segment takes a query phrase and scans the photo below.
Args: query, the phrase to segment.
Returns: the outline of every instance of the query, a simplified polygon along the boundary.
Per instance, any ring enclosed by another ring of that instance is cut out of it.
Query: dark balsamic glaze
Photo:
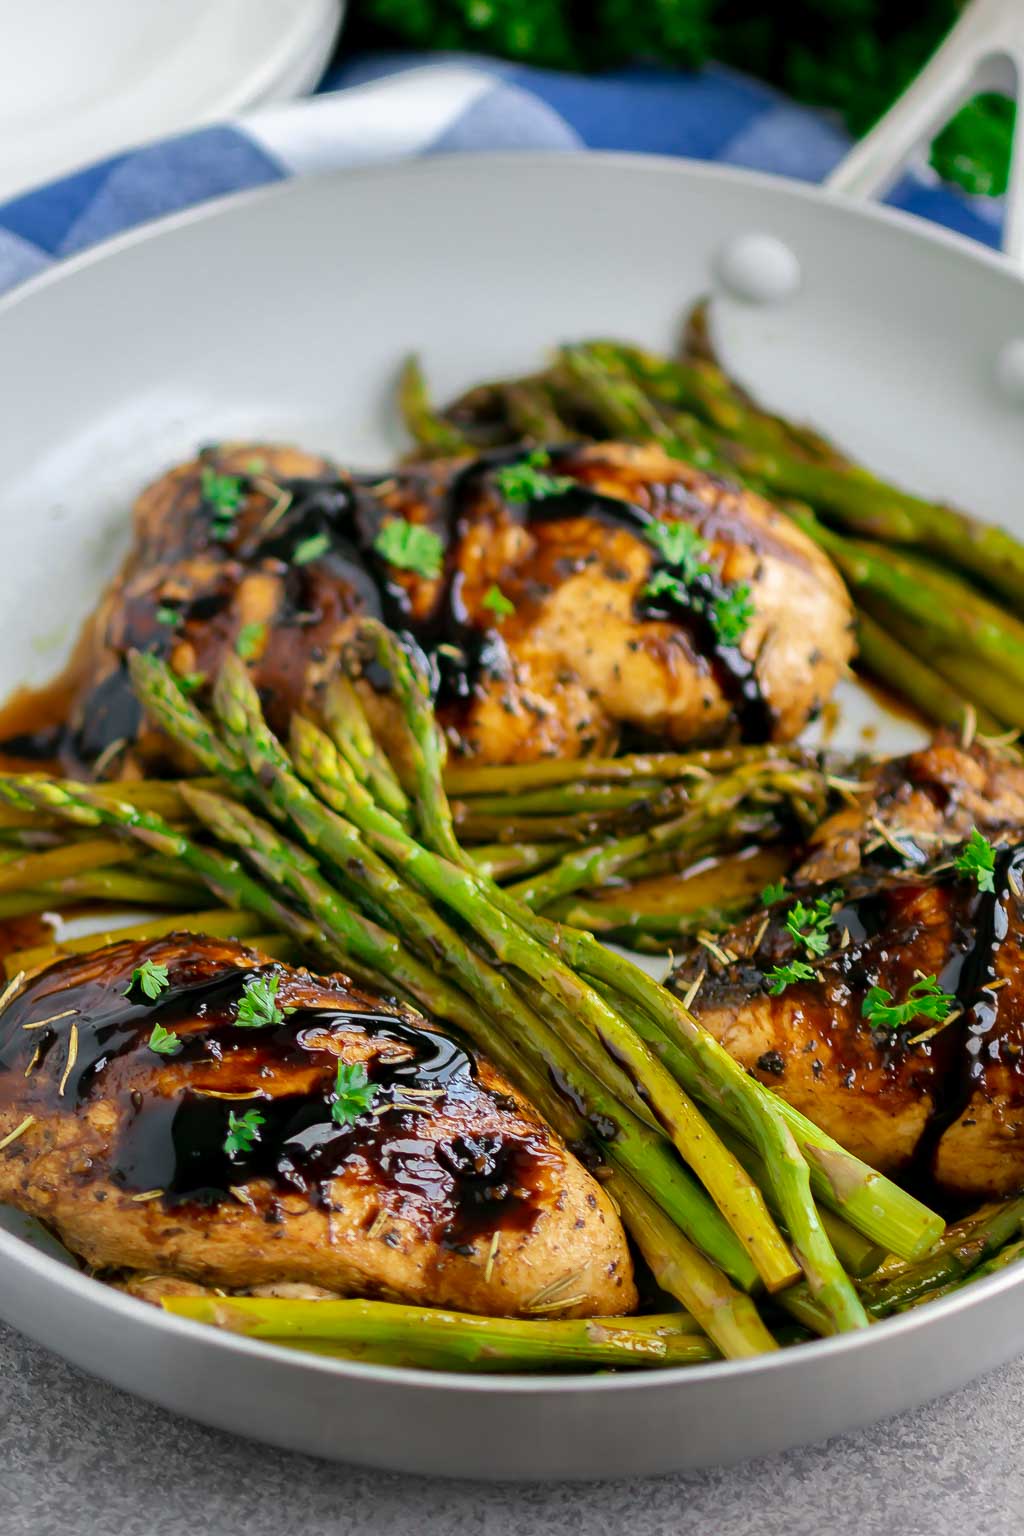
[[[117,1130],[98,1172],[129,1193],[159,1190],[167,1208],[217,1205],[251,1181],[266,1181],[277,1198],[296,1193],[326,1204],[332,1179],[345,1175],[374,1186],[392,1213],[404,1215],[447,1246],[466,1244],[485,1231],[531,1228],[555,1162],[545,1131],[524,1124],[517,1104],[480,1086],[472,1058],[455,1039],[382,1010],[297,1006],[278,1027],[253,1029],[236,1024],[237,1005],[247,984],[268,969],[204,964],[201,941],[182,935],[191,948],[178,964],[169,944],[113,946],[110,967],[93,964],[81,981],[82,961],[75,959],[45,973],[45,990],[29,984],[0,1016],[0,1094],[41,1117],[85,1111],[98,1098],[117,1104]],[[339,1053],[326,1042],[345,1040],[342,1060],[362,1060],[374,1090],[373,1103],[350,1124],[338,1124],[331,1113]],[[153,1003],[125,989],[134,967],[146,953],[169,965],[170,984]],[[250,1149],[231,1154],[224,1149],[231,1118],[252,1111],[263,1118]],[[183,1048],[172,1057],[157,1056],[146,1045],[155,1024],[178,1034]],[[77,1058],[67,1072],[70,1017],[31,1031],[25,1024],[76,1008]],[[283,979],[278,997],[288,1006],[289,989]],[[35,1051],[39,1055],[26,1082],[26,1066]]]
[[[498,470],[523,458],[521,447],[491,449],[455,467],[410,466],[391,474],[349,476],[333,473],[273,480],[288,501],[280,517],[249,527],[239,514],[239,530],[217,540],[218,508],[196,489],[197,508],[183,535],[182,547],[161,553],[164,559],[219,554],[212,588],[182,597],[126,594],[109,642],[123,658],[134,648],[167,657],[183,635],[202,651],[200,628],[226,625],[233,595],[246,569],[258,564],[275,572],[282,594],[272,621],[269,653],[257,676],[269,710],[273,711],[275,688],[290,680],[292,698],[299,697],[310,639],[281,643],[282,632],[330,628],[330,617],[360,612],[380,618],[414,647],[428,668],[437,705],[457,728],[459,708],[470,700],[481,672],[500,677],[509,664],[500,634],[471,617],[462,599],[462,577],[455,556],[481,493],[500,494],[493,477]],[[683,630],[695,655],[704,659],[724,697],[731,702],[739,733],[744,740],[768,739],[774,718],[758,682],[755,663],[718,640],[710,616],[711,605],[728,591],[716,573],[702,574],[689,591],[637,597],[635,616],[671,622]],[[100,680],[75,714],[73,726],[20,732],[0,745],[0,751],[28,760],[61,760],[67,771],[84,772],[115,743],[134,741],[143,718],[123,662]],[[382,524],[401,513],[402,498],[425,510],[424,524],[440,536],[447,559],[428,610],[424,612],[422,579],[408,585],[375,549]],[[585,517],[641,535],[659,519],[643,506],[596,491],[582,480],[564,493],[522,503],[500,502],[504,515],[528,525]],[[705,516],[707,508],[682,485],[664,487],[666,504],[680,515]],[[549,448],[553,473],[572,476],[578,460],[570,445]],[[309,564],[292,563],[298,545],[322,535],[326,548]],[[235,474],[246,494],[266,488],[258,474]],[[158,607],[178,614],[178,624],[162,624],[156,617]],[[367,680],[384,688],[387,681],[367,662]],[[200,455],[213,463],[213,449]]]
[[[971,942],[958,955],[955,951],[939,979],[943,989],[954,994],[962,1015],[955,1025],[959,1050],[955,1069],[947,1075],[933,1115],[914,1159],[921,1170],[930,1168],[939,1141],[944,1132],[964,1115],[976,1090],[983,1085],[988,1066],[1002,1062],[1021,1074],[1020,1055],[1005,1055],[1005,1030],[999,1030],[999,1009],[1006,1004],[1002,990],[988,991],[987,984],[998,979],[999,950],[1006,944],[1011,929],[1009,907],[1024,884],[1024,845],[997,850],[992,891],[974,893],[970,920]]]

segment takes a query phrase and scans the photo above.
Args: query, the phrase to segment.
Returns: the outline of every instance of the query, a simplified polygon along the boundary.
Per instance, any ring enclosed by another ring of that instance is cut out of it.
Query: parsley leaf
[[[954,861],[954,866],[959,873],[968,877],[974,875],[979,892],[993,893],[994,888],[995,853],[992,844],[974,827],[961,853]]]
[[[786,897],[785,881],[779,880],[764,887],[759,895],[763,905],[768,906],[781,901]]]
[[[201,475],[201,492],[203,499],[213,510],[211,531],[214,538],[222,542],[227,540],[233,532],[235,519],[243,498],[242,482],[238,477],[220,473],[211,467],[205,467]]]
[[[221,473],[211,467],[205,467],[201,475],[201,492],[203,499],[213,507],[218,514],[234,513],[241,504],[243,494],[241,481],[238,477]]]
[[[684,521],[654,523],[645,529],[646,537],[668,565],[674,569],[685,584],[692,583],[700,574],[710,574],[712,568],[699,557],[710,548],[707,541],[699,535],[694,527]]]
[[[330,546],[329,535],[325,532],[320,532],[300,541],[293,550],[290,563],[294,566],[302,566],[318,559],[327,552]]]
[[[876,985],[869,989],[862,1003],[862,1015],[874,1029],[895,1031],[920,1017],[939,1022],[944,1021],[956,1000],[941,990],[935,975],[919,978],[910,987],[903,1003],[894,1003],[892,992]]]
[[[182,619],[179,609],[164,605],[159,605],[155,612],[155,619],[159,624],[170,627],[176,627]]]
[[[235,647],[237,655],[245,661],[254,660],[264,647],[267,631],[267,627],[263,622],[249,622],[242,626],[237,637]]]
[[[482,606],[491,611],[498,619],[514,614],[516,610],[513,602],[507,598],[496,584],[492,584],[482,599]]]
[[[535,450],[523,460],[503,467],[495,472],[495,483],[506,500],[515,503],[523,503],[563,495],[575,488],[577,482],[571,478],[543,473],[543,469],[550,464],[550,455],[544,450]]]
[[[369,1082],[367,1071],[362,1062],[351,1066],[339,1060],[331,1112],[333,1120],[342,1127],[352,1125],[361,1113],[370,1107],[377,1091],[375,1086]]]
[[[166,965],[147,959],[134,969],[124,995],[129,995],[136,986],[149,1001],[153,1001],[169,986],[168,971]]]
[[[684,606],[691,606],[691,601],[685,581],[679,576],[663,568],[654,571],[642,590],[641,595],[655,597],[667,594]],[[701,606],[698,598],[692,605],[696,607]]]
[[[168,1056],[176,1055],[181,1051],[183,1043],[177,1035],[167,1030],[157,1022],[154,1026],[148,1041],[148,1048],[155,1053]]]
[[[278,973],[265,973],[250,980],[245,986],[237,1007],[235,1022],[239,1028],[261,1028],[270,1027],[283,1023],[286,1014],[295,1010],[289,1008],[281,1009],[276,1000],[280,977]]]
[[[828,931],[832,921],[832,909],[840,893],[831,893],[828,897],[818,898],[811,907],[798,900],[787,915],[786,928],[796,941],[803,944],[810,954],[817,956],[823,955],[829,947]]]
[[[710,613],[712,624],[718,641],[725,646],[735,646],[748,628],[755,611],[748,583],[738,583],[712,602]]]
[[[413,524],[403,518],[393,518],[384,523],[374,541],[374,550],[391,565],[399,569],[412,571],[428,579],[434,579],[441,575],[443,548],[441,537],[433,530],[418,524]]]
[[[259,1140],[259,1129],[265,1122],[264,1118],[257,1110],[251,1110],[242,1115],[238,1115],[233,1111],[229,1111],[228,1131],[223,1144],[224,1152],[232,1158],[252,1150],[253,1145]]]
[[[813,980],[816,974],[812,966],[802,961],[796,960],[777,967],[766,973],[766,979],[768,983],[768,990],[771,995],[778,996],[790,985],[797,982]]]

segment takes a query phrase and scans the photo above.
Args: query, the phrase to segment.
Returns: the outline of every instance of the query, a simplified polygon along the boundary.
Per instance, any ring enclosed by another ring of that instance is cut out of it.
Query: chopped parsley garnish
[[[148,1048],[155,1053],[168,1056],[179,1054],[183,1043],[176,1034],[167,1030],[157,1022],[154,1026],[148,1041]]]
[[[812,966],[800,960],[795,960],[783,965],[776,966],[766,974],[769,994],[776,996],[781,995],[789,985],[802,981],[814,980],[816,974]]]
[[[654,597],[667,594],[684,606],[692,606],[698,609],[702,608],[703,602],[701,598],[691,599],[686,582],[681,577],[663,568],[655,569],[640,595]]]
[[[264,1117],[257,1110],[251,1110],[242,1115],[238,1115],[233,1111],[229,1111],[228,1130],[223,1146],[226,1154],[232,1158],[252,1150],[253,1145],[259,1140],[259,1129],[265,1122]]]
[[[242,626],[237,637],[235,649],[238,656],[245,661],[254,660],[262,650],[265,642],[267,628],[264,623],[256,621],[248,623]]]
[[[995,853],[992,844],[974,827],[961,853],[954,861],[954,866],[959,873],[967,877],[974,876],[979,891],[990,893],[994,892]]]
[[[295,547],[291,557],[291,565],[300,566],[313,562],[327,552],[330,546],[330,538],[324,531],[301,540]]]
[[[492,584],[482,599],[482,606],[490,611],[499,619],[514,614],[516,610],[513,602],[507,598],[496,584]]]
[[[374,550],[391,565],[399,569],[412,571],[428,579],[435,579],[440,575],[442,567],[443,545],[439,535],[427,527],[411,523],[403,518],[393,518],[384,523],[374,541]]]
[[[543,472],[550,463],[550,456],[544,449],[532,451],[524,460],[503,467],[495,472],[495,483],[506,500],[515,503],[524,503],[563,495],[575,488],[577,482],[568,477],[551,475]]]
[[[169,984],[167,967],[163,964],[147,959],[133,970],[129,984],[125,991],[126,997],[136,986],[147,1000],[154,1002]]]
[[[749,585],[741,582],[712,596],[707,592],[707,583],[701,580],[715,575],[713,567],[700,558],[710,547],[689,523],[682,522],[652,524],[646,530],[646,536],[666,564],[654,570],[641,592],[642,597],[668,596],[681,606],[697,613],[706,613],[719,644],[731,647],[736,645],[748,628],[755,610]]]
[[[710,609],[710,617],[718,641],[725,646],[735,646],[747,630],[755,611],[748,583],[738,583],[712,602]]]
[[[376,1087],[369,1082],[365,1066],[361,1063],[349,1065],[339,1060],[331,1111],[333,1120],[342,1127],[352,1125],[360,1114],[370,1107],[376,1094]]]
[[[245,986],[236,1011],[236,1025],[245,1028],[267,1028],[283,1023],[285,1016],[292,1009],[281,1009],[276,1000],[280,979],[278,973],[267,973],[251,979]]]
[[[701,574],[711,574],[711,567],[699,557],[709,549],[707,541],[699,535],[694,527],[684,521],[664,523],[655,523],[646,528],[646,536],[668,566],[673,568],[685,584],[691,583]]]
[[[863,1000],[861,1012],[872,1028],[893,1032],[909,1024],[919,1017],[942,1023],[955,1004],[955,999],[941,990],[935,975],[918,978],[911,986],[903,1003],[895,1003],[891,992],[879,986],[871,987]]]
[[[169,627],[173,627],[178,625],[181,619],[181,615],[178,609],[166,605],[162,605],[157,607],[155,614],[156,621],[160,624]]]
[[[763,905],[768,906],[781,901],[786,897],[785,881],[779,880],[764,887],[761,892],[760,898]]]
[[[201,493],[204,500],[214,510],[211,530],[215,540],[224,541],[230,537],[233,531],[235,517],[241,505],[243,497],[242,482],[238,477],[221,473],[211,467],[205,467],[201,475]]]
[[[202,470],[201,481],[201,492],[204,499],[219,513],[233,513],[240,506],[243,494],[241,481],[238,477],[221,473],[211,467],[207,467]]]
[[[838,899],[838,893],[833,893],[826,897],[819,898],[810,906],[798,900],[786,916],[786,928],[794,939],[805,947],[809,953],[815,956],[823,956],[829,947],[828,931],[832,922],[832,908]]]

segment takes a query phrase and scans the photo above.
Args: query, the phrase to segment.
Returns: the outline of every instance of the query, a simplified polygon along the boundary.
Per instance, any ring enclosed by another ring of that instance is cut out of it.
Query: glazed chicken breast
[[[699,1018],[736,1059],[851,1150],[885,1173],[919,1169],[952,1193],[974,1198],[1008,1193],[1024,1185],[1024,827],[1020,821],[1024,769],[978,746],[968,754],[943,739],[925,751],[881,765],[860,810],[841,813],[821,828],[814,853],[798,872],[793,896],[716,938],[715,953],[697,945],[676,970],[669,985],[684,995],[701,978],[691,1006]],[[954,859],[974,825],[987,832],[995,851],[990,879],[958,870]],[[905,1003],[931,979],[947,1001],[897,1022],[877,1007]],[[817,957],[798,935],[809,931],[794,903],[799,898],[805,912],[821,900],[827,948]],[[781,973],[796,962],[801,969],[780,987]],[[810,885],[807,876],[825,872],[830,883]]]
[[[570,1316],[625,1313],[636,1304],[631,1262],[621,1223],[601,1187],[496,1070],[418,1014],[359,991],[343,977],[319,977],[267,961],[233,943],[181,934],[144,944],[124,942],[59,962],[24,983],[0,1014],[0,1198],[40,1218],[92,1269],[145,1272],[230,1290],[304,1287],[500,1315]]]
[[[406,466],[386,476],[356,476],[294,449],[249,445],[207,451],[145,489],[136,505],[132,551],[84,633],[69,679],[70,722],[57,739],[7,742],[8,752],[57,753],[66,771],[129,775],[173,757],[167,742],[144,722],[127,675],[126,658],[133,647],[165,655],[190,688],[201,690],[230,648],[247,658],[273,726],[280,731],[298,706],[311,708],[360,614],[372,612],[415,640],[430,661],[440,715],[456,752],[486,763],[611,751],[625,731],[678,744],[723,739],[791,739],[823,704],[852,653],[852,613],[845,589],[830,563],[793,523],[762,499],[669,458],[661,448],[607,443],[552,452],[543,472],[514,451]],[[658,531],[679,526],[683,545],[659,543]]]

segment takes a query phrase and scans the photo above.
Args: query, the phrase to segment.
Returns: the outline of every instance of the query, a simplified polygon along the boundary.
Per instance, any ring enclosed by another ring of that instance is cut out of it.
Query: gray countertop
[[[437,1482],[326,1464],[261,1447],[189,1423],[95,1381],[0,1326],[0,1536],[309,1536],[387,1532],[389,1536],[578,1536],[853,1536],[1020,1536],[1024,1521],[1024,1359],[926,1409],[830,1444],[735,1468],[645,1481],[539,1487]]]

